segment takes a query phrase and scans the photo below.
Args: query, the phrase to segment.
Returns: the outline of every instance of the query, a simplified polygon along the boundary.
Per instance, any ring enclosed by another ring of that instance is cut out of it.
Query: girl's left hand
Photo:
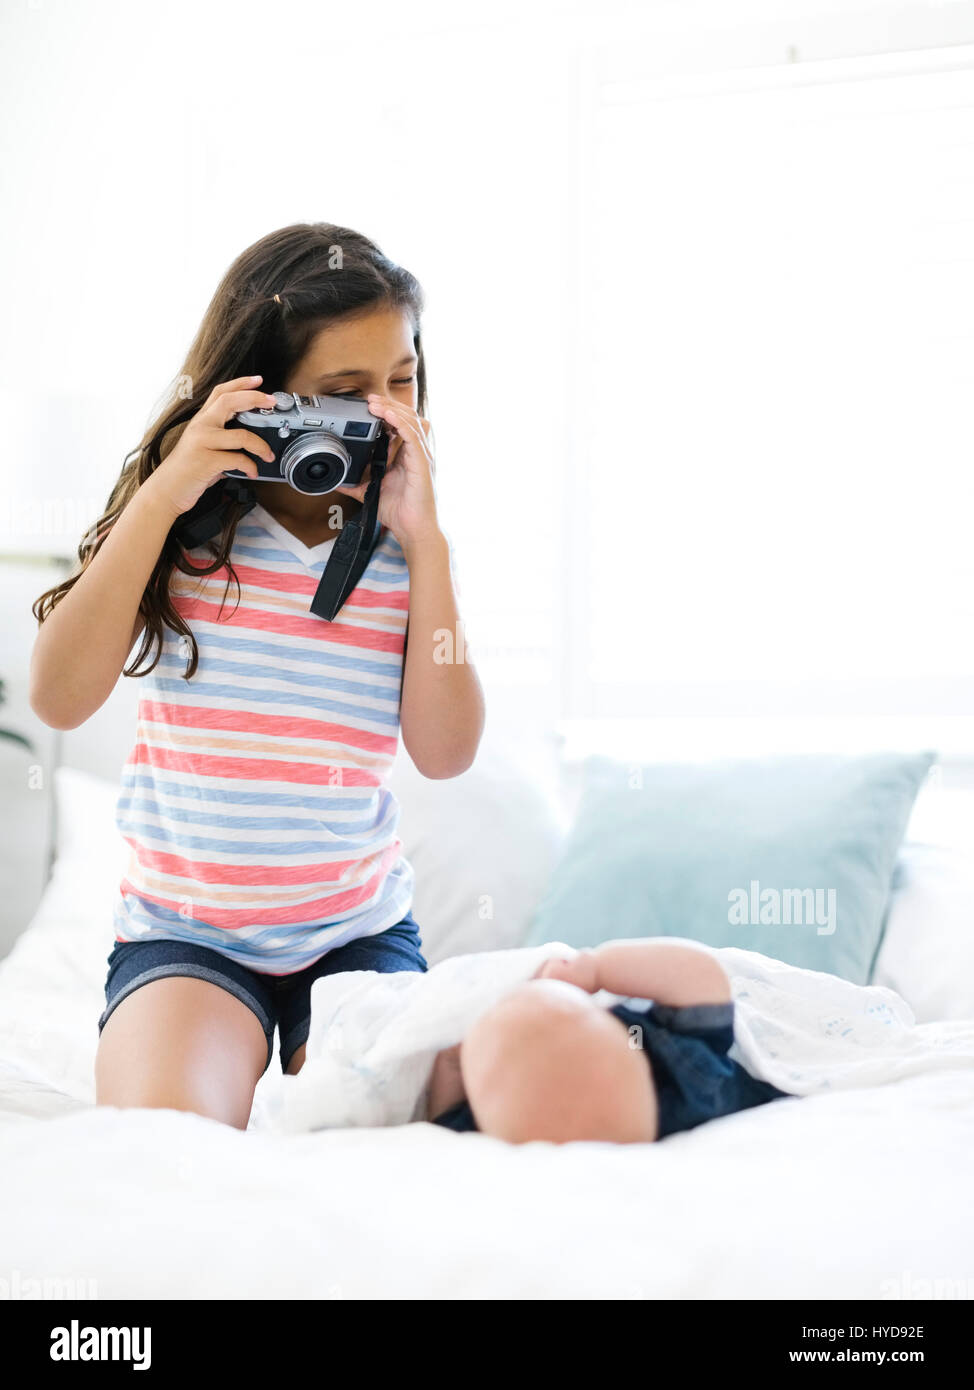
[[[387,396],[370,393],[367,403],[371,412],[386,423],[391,434],[385,475],[381,487],[378,510],[379,523],[388,528],[404,548],[439,533],[434,483],[435,463],[429,442],[430,422],[419,416],[415,410]],[[360,500],[364,500],[368,479],[369,475],[357,486],[340,487],[335,490]]]

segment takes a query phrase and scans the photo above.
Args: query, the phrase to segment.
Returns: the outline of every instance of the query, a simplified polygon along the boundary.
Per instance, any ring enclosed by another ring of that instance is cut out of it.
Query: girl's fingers
[[[391,398],[374,395],[367,398],[367,404],[370,410],[384,419],[393,416],[397,426],[402,424],[418,433],[422,424],[422,419],[413,408],[395,401]]]
[[[236,414],[242,411],[275,406],[273,395],[257,390],[236,390],[226,392],[215,399],[211,399],[199,414],[208,422],[221,427]]]
[[[333,490],[359,501],[364,501],[367,486],[364,482],[356,485],[338,486]]]
[[[424,453],[429,454],[428,442],[429,422],[425,422],[410,408],[401,406],[395,402],[387,402],[386,398],[375,397],[368,400],[369,409],[385,422],[393,433],[390,445],[390,462],[394,455],[393,450],[398,448],[398,444],[407,439],[417,445]]]
[[[364,468],[360,483],[353,485],[338,486],[333,490],[363,502],[372,474],[371,463]]]
[[[419,421],[424,433],[430,464],[431,475],[435,478],[436,472],[436,461],[430,438],[432,427],[430,421],[420,416]]]
[[[228,392],[258,387],[262,382],[262,377],[258,375],[252,375],[247,377],[243,377],[219,384],[213,388],[207,401],[209,403]]]
[[[241,454],[231,461],[225,451],[211,450],[211,455],[215,472],[215,479],[228,474],[237,474],[256,480],[259,476],[257,464],[245,455]],[[226,466],[232,462],[232,467]]]
[[[239,429],[221,429],[214,431],[212,439],[208,436],[206,441],[213,449],[240,450],[244,449],[272,463],[276,457],[269,443],[252,431],[241,428]]]

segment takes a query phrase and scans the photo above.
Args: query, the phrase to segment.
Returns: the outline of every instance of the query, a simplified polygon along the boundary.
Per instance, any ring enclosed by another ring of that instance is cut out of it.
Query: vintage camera
[[[276,406],[240,412],[226,423],[226,428],[243,427],[261,435],[271,446],[276,456],[273,463],[243,450],[258,466],[258,480],[284,480],[296,491],[306,494],[325,494],[339,486],[353,486],[359,483],[385,435],[383,422],[369,412],[366,402],[359,399],[334,396],[307,396],[278,391],[273,392]]]

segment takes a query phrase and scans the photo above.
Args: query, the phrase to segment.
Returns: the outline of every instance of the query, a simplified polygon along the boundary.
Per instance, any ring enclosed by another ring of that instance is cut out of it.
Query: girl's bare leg
[[[244,1003],[217,985],[192,977],[166,977],[138,987],[118,1005],[101,1030],[95,1068],[97,1104],[121,1107],[169,1108],[197,1113],[244,1130],[247,1126],[257,1083],[266,1067],[267,1041],[258,1018]]]

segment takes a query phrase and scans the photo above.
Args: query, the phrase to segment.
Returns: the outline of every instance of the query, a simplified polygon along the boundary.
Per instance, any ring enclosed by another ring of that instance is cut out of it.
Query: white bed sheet
[[[254,1128],[244,1134],[203,1118],[169,1111],[123,1111],[94,1108],[92,1071],[110,931],[89,910],[106,886],[94,871],[88,882],[75,865],[70,881],[56,879],[35,922],[0,968],[0,1267],[20,1278],[89,1280],[97,1297],[440,1298],[907,1298],[933,1280],[974,1288],[974,1203],[970,1200],[974,1126],[974,1071],[940,1071],[866,1089],[781,1101],[647,1147],[507,1145],[482,1136],[455,1134],[427,1124],[278,1136],[256,1128],[280,1078],[270,1071],[259,1086]]]

